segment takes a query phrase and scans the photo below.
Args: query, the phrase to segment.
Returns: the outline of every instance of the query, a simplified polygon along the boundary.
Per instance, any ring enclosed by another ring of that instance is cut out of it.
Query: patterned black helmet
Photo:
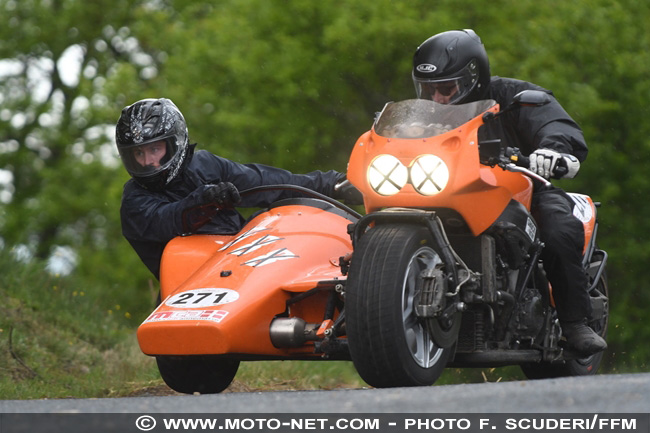
[[[429,38],[418,47],[414,55],[412,75],[416,90],[417,97],[423,99],[429,99],[446,104],[460,104],[484,99],[487,94],[490,77],[489,61],[486,50],[477,34],[471,29],[442,32]]]
[[[191,156],[187,126],[183,115],[172,101],[168,99],[144,99],[124,108],[116,126],[116,142],[121,159],[126,169],[136,182],[148,189],[156,191],[162,190],[169,183],[181,173]]]

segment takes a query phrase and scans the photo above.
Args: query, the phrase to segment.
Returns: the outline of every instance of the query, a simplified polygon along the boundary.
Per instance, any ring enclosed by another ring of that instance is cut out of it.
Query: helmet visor
[[[426,78],[418,77],[413,74],[413,79],[416,91],[416,94],[419,99],[429,99],[442,104],[456,104],[464,102],[464,99],[471,93],[478,83],[478,70],[476,60],[472,60],[462,69],[456,73],[450,76],[434,78]]]
[[[146,177],[155,175],[167,169],[174,156],[178,150],[176,135],[169,137],[158,138],[154,141],[150,141],[145,143],[124,147],[118,148],[123,164],[131,176],[142,177]]]

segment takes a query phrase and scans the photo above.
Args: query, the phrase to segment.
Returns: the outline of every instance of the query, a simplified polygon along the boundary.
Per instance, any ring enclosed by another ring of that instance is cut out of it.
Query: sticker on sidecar
[[[228,254],[239,256],[250,253],[262,247],[283,239],[283,238],[278,237],[270,235],[264,235],[263,237],[259,238],[250,243],[235,249]]]
[[[187,291],[173,295],[165,301],[165,306],[166,305],[176,308],[204,308],[233,302],[238,300],[239,296],[238,292],[229,289],[221,288],[201,288]]]
[[[282,249],[275,250],[263,255],[243,263],[243,264],[251,267],[258,267],[273,263],[282,260],[286,260],[295,258],[299,258],[299,257],[286,248],[280,248]]]
[[[227,315],[229,311],[219,310],[181,310],[179,311],[167,311],[153,312],[143,323],[153,322],[170,321],[202,320],[212,321],[218,323],[222,321]]]
[[[270,221],[266,221],[262,223],[258,226],[251,229],[243,233],[219,249],[219,251],[224,251],[232,246],[237,243],[254,235],[272,228],[267,226],[274,220]]]

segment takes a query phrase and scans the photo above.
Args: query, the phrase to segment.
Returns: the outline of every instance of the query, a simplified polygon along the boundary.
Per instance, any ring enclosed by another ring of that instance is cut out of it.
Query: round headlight
[[[393,195],[399,192],[406,184],[408,180],[408,169],[395,157],[391,155],[385,154],[375,158],[368,169],[367,176],[370,184],[374,191],[381,195]]]
[[[448,168],[442,159],[434,155],[422,155],[413,162],[410,169],[411,183],[416,191],[421,194],[429,196],[437,194],[445,188],[449,180],[449,172]]]

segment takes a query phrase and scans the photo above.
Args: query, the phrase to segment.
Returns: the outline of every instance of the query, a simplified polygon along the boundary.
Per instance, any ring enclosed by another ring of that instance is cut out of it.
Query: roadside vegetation
[[[130,384],[136,381],[146,382],[155,378],[151,363],[143,357],[131,342],[133,332],[129,324],[130,314],[120,306],[110,303],[108,293],[101,293],[102,288],[79,285],[74,278],[60,277],[46,272],[42,263],[35,261],[28,264],[20,263],[3,253],[0,257],[0,359],[0,399],[55,398],[78,396],[108,396],[128,393]]]

